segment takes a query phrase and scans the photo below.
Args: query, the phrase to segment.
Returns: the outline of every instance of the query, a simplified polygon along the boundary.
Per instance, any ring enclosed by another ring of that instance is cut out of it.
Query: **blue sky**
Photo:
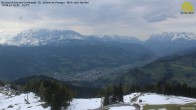
[[[4,7],[0,6],[0,33],[15,34],[28,29],[37,28],[60,29],[67,30],[67,29],[76,31],[82,34],[89,35],[93,34],[96,35],[103,35],[105,34],[112,35],[116,34],[119,35],[136,37],[140,39],[144,39],[148,38],[151,34],[155,34],[165,32],[195,32],[196,28],[196,14],[192,15],[184,15],[180,14],[181,10],[181,5],[185,0],[83,0],[85,1],[89,1],[89,4],[81,5],[82,4],[74,5],[32,5],[29,7],[20,7],[16,8],[12,7]],[[192,3],[196,7],[196,0],[186,0]],[[20,1],[25,1],[23,0],[17,0]],[[71,0],[76,1],[78,0]],[[50,1],[56,1],[52,0]],[[67,1],[63,0],[61,1]]]

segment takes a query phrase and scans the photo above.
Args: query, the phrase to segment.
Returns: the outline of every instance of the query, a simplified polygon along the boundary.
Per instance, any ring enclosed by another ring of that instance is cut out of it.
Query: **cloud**
[[[83,34],[117,34],[129,36],[133,36],[137,37],[141,39],[145,39],[151,34],[164,31],[170,31],[169,25],[176,29],[171,30],[176,31],[184,30],[187,26],[193,30],[191,26],[190,21],[194,20],[191,16],[188,21],[183,21],[183,25],[179,24],[183,17],[182,15],[179,15],[180,11],[180,7],[183,2],[183,0],[174,1],[168,0],[157,1],[157,0],[121,0],[85,0],[90,2],[89,4],[81,5],[77,4],[63,5],[33,5],[29,7],[20,7],[16,8],[12,7],[4,7],[0,6],[0,32],[13,33],[17,33],[24,30],[32,28],[39,28],[62,29],[69,29],[77,31]],[[194,0],[188,0],[192,3],[196,5]],[[178,24],[176,27],[172,24]]]

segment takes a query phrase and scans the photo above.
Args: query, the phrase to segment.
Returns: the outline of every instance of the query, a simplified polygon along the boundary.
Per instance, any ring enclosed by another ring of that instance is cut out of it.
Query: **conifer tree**
[[[119,102],[123,102],[123,91],[122,84],[120,82],[118,89],[118,96]]]
[[[45,101],[44,95],[45,97],[44,92],[45,94],[44,89],[45,89],[44,86],[44,82],[41,82],[41,83],[39,87],[39,93],[41,97],[41,100],[44,101]]]
[[[104,99],[104,103],[103,104],[104,106],[109,105],[109,95],[107,94],[105,94]]]

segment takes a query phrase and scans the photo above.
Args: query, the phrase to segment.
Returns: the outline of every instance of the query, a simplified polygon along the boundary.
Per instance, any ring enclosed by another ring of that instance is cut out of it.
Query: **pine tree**
[[[41,97],[42,100],[46,102],[50,105],[51,105],[52,110],[60,110],[62,106],[63,107],[69,106],[67,102],[71,100],[74,95],[72,90],[70,88],[59,82],[54,80],[42,79],[37,79],[33,80],[30,80],[24,87],[25,92],[32,91],[34,92]]]
[[[118,89],[118,96],[119,102],[123,102],[123,91],[122,84],[120,82]]]
[[[0,86],[4,86],[4,82],[2,81],[0,81]]]
[[[104,103],[103,104],[104,106],[109,105],[109,95],[107,94],[105,94],[104,99]]]
[[[45,101],[45,96],[44,98],[45,94],[44,82],[41,82],[40,86],[39,87],[39,93],[41,97],[41,100]]]

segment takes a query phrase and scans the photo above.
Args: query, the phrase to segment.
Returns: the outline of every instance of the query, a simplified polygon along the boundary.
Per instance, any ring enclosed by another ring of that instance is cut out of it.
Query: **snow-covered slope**
[[[131,103],[133,101],[130,101],[134,98],[139,96],[141,94],[139,93],[133,93],[129,95],[125,95],[123,98],[124,103]]]
[[[112,110],[135,110],[135,108],[134,104],[139,104],[137,105],[143,106],[147,104],[150,105],[154,105],[173,104],[179,104],[181,105],[189,103],[196,103],[196,99],[192,98],[183,97],[177,96],[172,96],[164,95],[153,93],[131,93],[133,94],[125,95],[124,98],[124,103],[122,103],[106,106],[105,109]],[[43,108],[42,105],[45,102],[41,102],[39,97],[35,95],[35,94],[31,92],[32,93],[24,93],[19,95],[14,96],[16,95],[9,96],[2,93],[0,93],[0,110],[25,110],[50,110],[50,107],[46,108]],[[94,110],[102,107],[103,99],[104,98],[92,98],[88,99],[74,99],[70,102],[70,106],[68,106],[67,110]],[[24,100],[27,100],[27,94],[28,94],[28,100],[29,104]],[[142,100],[142,102],[139,102],[139,100]]]
[[[31,93],[25,93],[18,95],[15,96],[15,95],[10,96],[0,93],[0,110],[50,110],[50,107],[46,108],[44,108],[43,109],[42,104],[44,104],[44,102],[41,102],[39,97],[34,94],[35,93],[29,92]],[[28,99],[27,99],[27,95],[28,95]],[[24,100],[26,100],[28,100],[28,104],[27,101]]]
[[[154,105],[169,104],[183,104],[192,103],[196,103],[196,99],[194,98],[190,98],[178,96],[166,95],[159,94],[153,93],[132,93],[132,94],[124,96],[124,102],[127,103],[140,103],[139,100],[143,100],[142,101],[141,103],[143,104],[147,104],[151,105],[150,104]],[[131,98],[132,100],[135,96],[136,98],[136,100],[135,101],[131,101]]]
[[[135,110],[134,104],[139,104],[137,105],[143,106],[147,104],[150,105],[154,105],[171,104],[183,104],[192,103],[196,102],[196,99],[192,98],[183,97],[175,96],[170,96],[153,93],[131,93],[133,94],[125,95],[124,98],[124,103],[121,103],[107,106],[102,108],[102,109],[115,110]],[[69,108],[68,106],[68,110],[93,110],[102,107],[103,99],[99,98],[93,98],[89,99],[73,99],[71,102]],[[142,100],[142,102],[139,102],[139,100]]]
[[[139,100],[142,100],[142,103],[145,104],[152,104],[154,105],[159,104],[157,105],[164,104],[183,104],[196,102],[196,99],[184,97],[176,96],[171,96],[163,95],[152,93],[146,93],[144,94],[139,97],[138,98],[137,102],[139,102]]]
[[[73,99],[70,103],[70,105],[67,110],[85,110],[94,109],[98,108],[102,106],[102,102],[101,98],[93,98],[91,99]]]

